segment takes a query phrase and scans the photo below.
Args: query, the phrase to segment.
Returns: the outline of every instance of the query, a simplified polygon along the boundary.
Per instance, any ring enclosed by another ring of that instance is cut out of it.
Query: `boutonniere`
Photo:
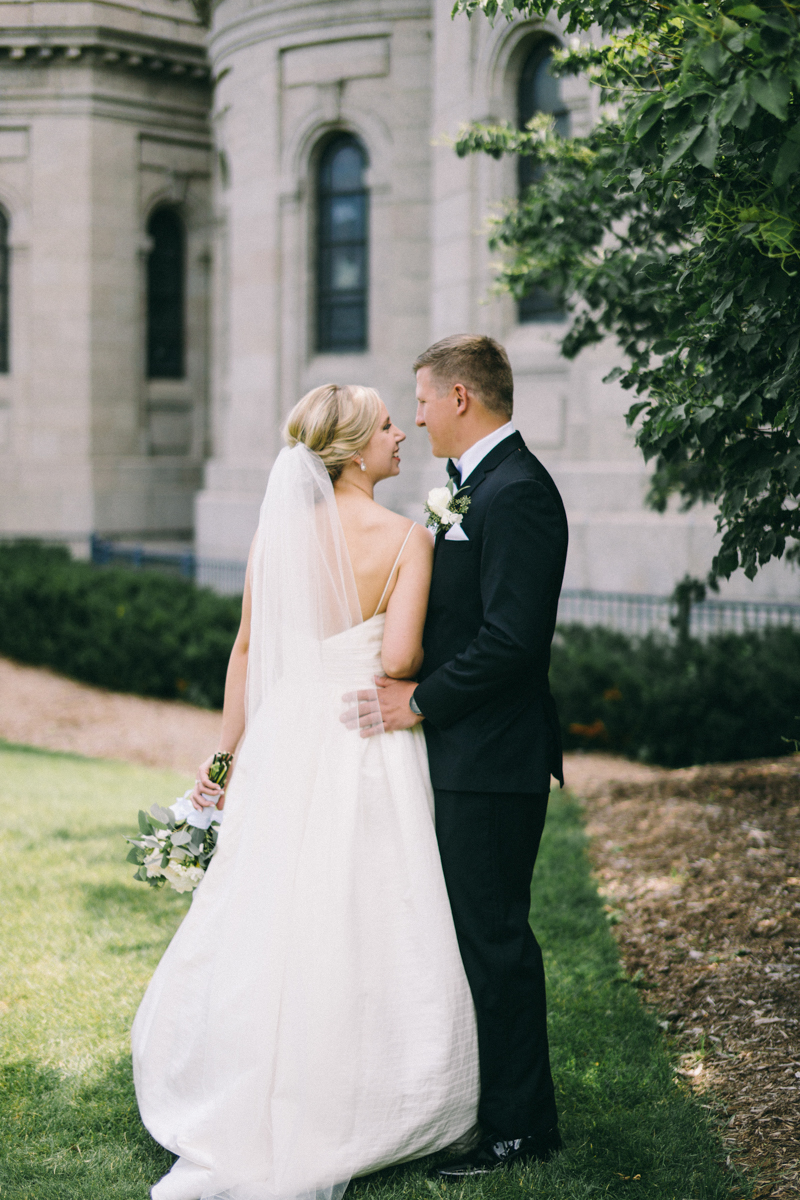
[[[427,514],[426,526],[433,529],[437,535],[441,532],[461,523],[471,504],[471,500],[469,496],[451,492],[450,488],[446,487],[431,488],[425,506],[425,510]]]

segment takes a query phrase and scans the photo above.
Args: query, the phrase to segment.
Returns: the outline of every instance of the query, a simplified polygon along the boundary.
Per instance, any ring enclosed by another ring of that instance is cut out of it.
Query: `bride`
[[[414,678],[422,660],[421,640],[431,574],[432,544],[426,530],[374,503],[373,484],[399,473],[399,446],[404,438],[373,389],[327,385],[309,392],[289,415],[284,447],[272,469],[248,565],[242,620],[228,669],[220,750],[233,753],[244,733],[216,854],[187,915],[154,974],[133,1026],[135,1088],[143,1121],[156,1140],[179,1157],[170,1171],[152,1190],[153,1200],[284,1200],[340,1197],[350,1178],[442,1149],[475,1125],[478,1096],[478,1067],[474,1012],[458,949],[436,842],[424,736],[420,728],[363,738],[340,722],[343,693],[372,686],[375,674]],[[220,797],[206,774],[210,759],[201,767],[193,798],[197,808]]]

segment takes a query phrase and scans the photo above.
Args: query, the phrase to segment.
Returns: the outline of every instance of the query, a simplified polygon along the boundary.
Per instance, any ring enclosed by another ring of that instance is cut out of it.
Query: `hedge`
[[[217,708],[222,706],[227,662],[240,620],[241,600],[198,588],[191,581],[147,571],[99,567],[71,559],[67,549],[23,541],[0,545],[0,653],[25,664],[44,665],[79,680],[115,690],[166,698],[183,698],[195,704]]]
[[[719,634],[702,641],[693,638],[679,644],[655,634],[635,638],[602,627],[560,626],[553,645],[551,684],[562,724],[565,749],[606,749],[667,767],[775,756],[791,752],[792,746],[782,739],[800,737],[800,634],[789,627],[776,627],[757,632]]]
[[[553,645],[551,680],[567,749],[606,749],[670,767],[786,754],[792,747],[782,739],[800,737],[800,634],[787,627],[742,634],[720,634],[705,640],[671,641],[657,634],[634,638],[603,627],[559,626]],[[227,662],[240,619],[241,599],[222,597],[182,579],[147,571],[98,567],[71,560],[68,550],[25,541],[0,545],[0,653],[24,663],[47,666],[79,680],[116,690],[167,698],[180,698],[212,708],[222,706]]]

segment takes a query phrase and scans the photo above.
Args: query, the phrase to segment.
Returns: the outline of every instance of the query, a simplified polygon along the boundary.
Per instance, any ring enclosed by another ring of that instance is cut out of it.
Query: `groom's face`
[[[459,430],[459,395],[453,387],[443,387],[435,380],[429,367],[422,367],[417,371],[416,380],[417,411],[415,421],[416,425],[427,429],[433,456],[439,458],[458,457],[457,443]]]

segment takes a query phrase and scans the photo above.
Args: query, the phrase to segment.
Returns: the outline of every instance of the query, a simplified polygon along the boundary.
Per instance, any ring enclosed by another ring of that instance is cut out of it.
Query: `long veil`
[[[304,897],[319,894],[319,884],[301,878],[298,865],[318,822],[313,806],[321,793],[332,803],[325,756],[326,730],[337,722],[339,698],[325,684],[325,647],[363,622],[354,575],[328,472],[319,456],[301,444],[280,451],[269,477],[250,563],[252,605],[245,705],[246,731],[233,782],[220,856],[233,851],[232,872],[240,878],[259,879],[259,911],[251,911],[247,930],[231,925],[217,967],[217,990],[233,1004],[241,962],[253,955],[259,964],[249,975],[264,1013],[258,1045],[238,1046],[220,1036],[206,1051],[206,1068],[215,1088],[250,1097],[250,1103],[230,1102],[235,1118],[220,1141],[219,1163],[235,1164],[238,1183],[215,1171],[202,1195],[222,1200],[339,1200],[350,1177],[324,1175],[325,1152],[316,1165],[304,1160],[303,1149],[314,1142],[315,1069],[324,1061],[317,1030],[303,1025],[304,1000],[310,989],[327,988],[329,975],[320,946],[310,953],[298,976],[285,965],[292,959],[292,943],[307,937],[313,916]],[[236,911],[245,912],[255,891],[245,884]],[[281,1062],[288,1057],[296,1065],[287,1089]],[[221,1010],[214,1028],[228,1030]],[[252,996],[241,994],[237,1002],[249,1006]],[[242,1077],[252,1077],[240,1093]]]
[[[300,693],[304,682],[312,687],[320,679],[322,642],[362,622],[354,575],[337,509],[331,480],[321,459],[301,443],[281,451],[272,469],[262,508],[251,561],[252,614],[246,697],[246,715],[248,729],[261,706],[280,687],[291,679],[293,693]]]

